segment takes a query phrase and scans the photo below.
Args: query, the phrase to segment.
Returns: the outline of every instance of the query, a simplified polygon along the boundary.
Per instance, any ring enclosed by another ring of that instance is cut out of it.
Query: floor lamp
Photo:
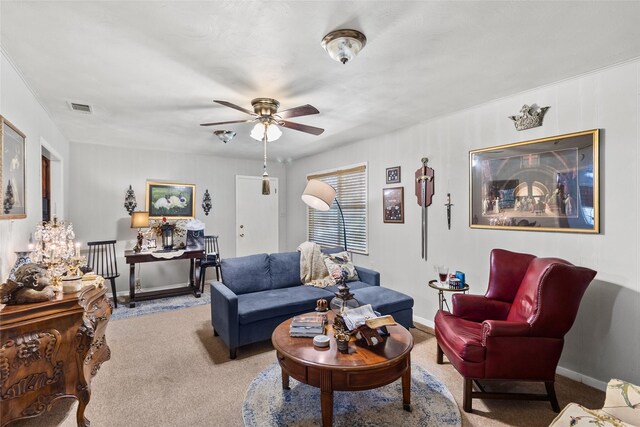
[[[305,189],[301,197],[304,203],[305,203],[312,208],[322,211],[329,211],[334,200],[335,200],[342,220],[343,228],[344,249],[347,250],[346,225],[341,207],[336,196],[336,190],[328,184],[322,181],[314,179],[309,180]]]

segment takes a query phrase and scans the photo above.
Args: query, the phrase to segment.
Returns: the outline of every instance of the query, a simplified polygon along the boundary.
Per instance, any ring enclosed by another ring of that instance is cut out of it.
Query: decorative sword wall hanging
[[[427,167],[428,158],[421,158],[422,163],[422,167],[416,170],[415,175],[415,192],[418,204],[421,208],[422,212],[422,258],[427,261],[427,247],[428,243],[427,239],[428,225],[428,218],[427,207],[431,205],[434,192],[434,172],[432,168]]]
[[[451,206],[454,206],[451,203],[450,193],[447,193],[447,203],[445,203],[445,204],[447,211],[447,220],[448,228],[450,231],[451,223]]]

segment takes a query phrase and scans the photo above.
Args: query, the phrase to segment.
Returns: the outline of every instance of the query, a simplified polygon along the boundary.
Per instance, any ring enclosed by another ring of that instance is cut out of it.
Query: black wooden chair
[[[106,280],[110,280],[112,290],[114,306],[117,308],[117,300],[115,278],[120,276],[117,269],[116,255],[115,248],[116,240],[110,240],[106,241],[102,241],[88,242],[89,250],[87,264],[92,268],[93,272],[100,275]]]
[[[205,258],[200,261],[200,280],[201,292],[204,292],[205,278],[206,269],[209,267],[214,267],[216,272],[216,280],[220,281],[220,254],[218,244],[218,236],[208,235],[210,236],[204,236],[204,242]]]

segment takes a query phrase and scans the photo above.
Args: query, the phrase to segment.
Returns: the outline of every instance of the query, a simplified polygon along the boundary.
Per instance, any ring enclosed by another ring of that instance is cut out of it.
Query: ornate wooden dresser
[[[89,422],[84,416],[85,409],[90,400],[92,379],[97,373],[102,363],[110,358],[110,350],[106,343],[105,330],[112,311],[111,302],[105,297],[106,289],[101,277],[94,285],[85,286],[80,292],[68,294],[57,294],[54,300],[41,303],[7,306],[0,311],[0,426],[4,426],[13,420],[37,416],[49,410],[54,402],[61,398],[74,397],[79,401],[76,417],[78,426],[89,426]]]

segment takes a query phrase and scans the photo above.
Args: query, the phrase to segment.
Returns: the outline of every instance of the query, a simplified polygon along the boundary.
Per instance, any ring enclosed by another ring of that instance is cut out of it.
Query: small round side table
[[[447,311],[451,311],[449,307],[445,297],[444,292],[461,292],[466,293],[469,289],[469,284],[465,283],[462,288],[452,288],[448,286],[441,286],[438,280],[432,280],[428,282],[429,287],[438,291],[439,305],[439,309],[443,311],[443,306],[447,306]]]

